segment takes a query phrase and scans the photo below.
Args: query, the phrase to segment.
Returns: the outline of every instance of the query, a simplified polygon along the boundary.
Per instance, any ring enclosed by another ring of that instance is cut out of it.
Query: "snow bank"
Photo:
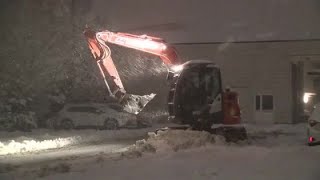
[[[81,137],[71,137],[67,138],[60,138],[49,140],[40,141],[30,140],[23,140],[22,142],[18,142],[14,140],[7,142],[4,143],[0,142],[0,155],[5,155],[12,154],[29,152],[33,152],[50,149],[60,148],[69,145],[75,144],[79,141],[77,140]]]
[[[236,143],[227,143],[224,137],[215,135],[209,133],[204,131],[178,130],[173,130],[159,131],[157,134],[153,133],[148,133],[147,139],[140,140],[136,142],[136,144],[124,150],[123,155],[130,157],[140,156],[144,153],[155,153],[160,152],[178,151],[183,149],[187,149],[200,147],[210,145],[220,145],[237,146],[241,147],[249,145],[254,146],[261,146],[265,147],[276,146],[299,146],[305,143],[306,125],[305,123],[293,125],[289,124],[258,125],[248,124],[245,125],[248,135],[248,140],[240,141]]]
[[[123,154],[124,156],[131,157],[141,156],[143,153],[174,152],[184,149],[195,148],[217,143],[220,144],[225,144],[224,138],[220,136],[216,136],[204,131],[179,130],[166,130],[164,131],[158,131],[158,133],[148,133],[148,137],[149,138],[137,141],[134,145],[129,147]]]

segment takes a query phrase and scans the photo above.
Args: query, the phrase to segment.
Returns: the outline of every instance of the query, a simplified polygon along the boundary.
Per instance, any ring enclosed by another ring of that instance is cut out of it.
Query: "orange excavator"
[[[184,62],[180,57],[174,47],[162,39],[145,35],[137,35],[126,33],[106,31],[96,32],[88,28],[84,32],[90,50],[100,70],[110,96],[115,98],[124,108],[128,112],[138,114],[147,104],[151,100],[155,97],[155,94],[141,96],[127,93],[123,85],[116,67],[111,56],[111,51],[108,44],[113,44],[149,53],[159,57],[166,64],[168,72],[167,76],[167,80],[170,87],[169,89],[167,105],[169,113],[169,120],[176,123],[190,126],[196,130],[204,130],[216,133],[220,133],[229,139],[235,138],[240,139],[246,138],[246,133],[244,128],[241,124],[241,118],[238,98],[238,94],[229,90],[223,91],[222,85],[220,68],[211,61],[205,60],[193,60]]]

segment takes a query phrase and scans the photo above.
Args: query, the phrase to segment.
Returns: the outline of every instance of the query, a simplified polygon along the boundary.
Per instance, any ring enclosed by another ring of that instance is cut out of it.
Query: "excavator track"
[[[246,130],[244,126],[239,126],[235,127],[233,126],[222,126],[220,127],[214,128],[210,130],[210,133],[213,134],[220,135],[224,137],[227,143],[228,142],[236,142],[246,140],[248,138]]]
[[[203,129],[203,130],[192,128],[191,126],[187,126],[186,125],[182,126],[174,126],[157,129],[155,132],[156,134],[160,131],[173,130],[185,130],[202,131],[206,131],[210,133],[210,134],[223,136],[224,137],[226,142],[231,142],[235,143],[239,141],[243,141],[247,139],[248,139],[247,132],[244,126],[227,126],[229,125],[223,126],[224,125],[221,126],[209,129]]]

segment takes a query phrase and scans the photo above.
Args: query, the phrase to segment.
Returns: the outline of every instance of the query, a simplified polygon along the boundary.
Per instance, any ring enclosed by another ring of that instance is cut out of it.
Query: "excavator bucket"
[[[156,94],[153,94],[152,92],[152,94],[141,96],[140,95],[126,94],[121,102],[121,103],[124,108],[124,110],[130,113],[137,114],[142,111],[145,106],[154,98]]]

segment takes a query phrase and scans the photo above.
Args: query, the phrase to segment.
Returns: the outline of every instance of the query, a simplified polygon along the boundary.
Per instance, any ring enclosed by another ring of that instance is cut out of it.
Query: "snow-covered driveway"
[[[320,173],[319,168],[320,162],[319,151],[314,149],[297,147],[285,148],[271,148],[250,146],[248,147],[221,147],[201,148],[199,149],[166,154],[165,153],[154,156],[147,156],[139,159],[105,162],[97,164],[93,164],[84,172],[77,172],[51,175],[42,179],[58,180],[67,180],[76,179],[80,180],[89,179],[102,180],[106,179],[111,180],[122,180],[126,179],[139,180],[143,179],[158,180],[168,179],[173,180],[211,180],[215,179],[226,180],[308,180],[316,180],[320,179]]]
[[[9,179],[14,176],[17,179],[57,179],[61,180],[76,179],[106,179],[110,180],[131,179],[147,179],[158,180],[162,179],[185,180],[194,179],[251,180],[249,179],[258,180],[316,180],[320,179],[320,146],[311,147],[305,146],[305,124],[297,125],[273,125],[268,127],[264,126],[255,126],[251,125],[247,126],[250,138],[248,142],[244,142],[237,144],[226,144],[217,137],[212,137],[206,133],[194,132],[173,131],[155,137],[151,134],[148,140],[139,142],[135,145],[125,149],[121,149],[124,153],[94,155],[87,158],[79,158],[66,159],[44,166],[42,165],[37,169],[30,171],[15,171],[11,174],[2,174],[2,179]]]
[[[9,133],[5,132],[1,132],[0,141],[0,164],[8,164],[22,166],[28,166],[31,164],[40,164],[61,159],[92,156],[102,153],[109,153],[118,152],[123,148],[135,143],[135,141],[144,138],[147,134],[147,132],[153,131],[158,127],[156,126],[152,128],[136,129],[125,129],[114,131],[81,130],[63,131],[55,131],[42,129],[31,132],[15,132]]]
[[[82,157],[91,157],[97,155],[101,153],[113,153],[118,152],[122,149],[130,145],[135,143],[135,140],[121,140],[117,141],[108,141],[110,142],[105,141],[100,144],[92,144],[76,145],[68,147],[43,151],[36,153],[29,153],[10,155],[4,156],[0,156],[0,164],[8,164],[15,165],[20,167],[33,165],[37,166],[51,162],[58,161],[62,159],[72,159]]]

